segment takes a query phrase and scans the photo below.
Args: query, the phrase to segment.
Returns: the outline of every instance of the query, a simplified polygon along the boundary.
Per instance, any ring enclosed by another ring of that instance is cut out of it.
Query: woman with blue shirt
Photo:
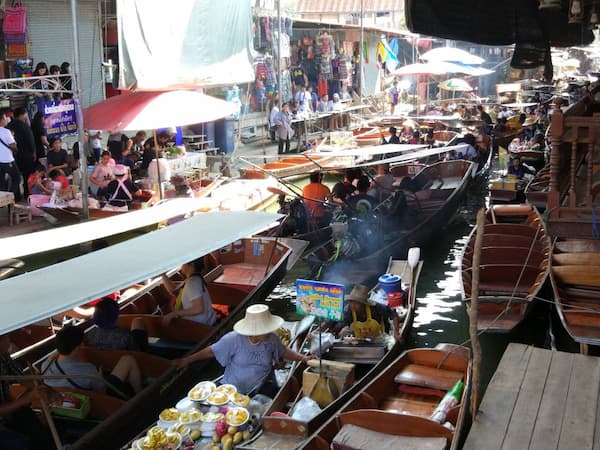
[[[271,314],[267,306],[263,304],[256,304],[247,308],[245,317],[234,325],[234,331],[228,333],[214,344],[176,362],[178,366],[184,367],[194,362],[214,357],[225,369],[224,375],[221,381],[224,384],[232,384],[244,394],[262,392],[268,395],[275,393],[265,391],[268,379],[272,373],[274,364],[282,359],[305,362],[315,357],[300,354],[285,346],[274,332],[283,324],[283,318]]]

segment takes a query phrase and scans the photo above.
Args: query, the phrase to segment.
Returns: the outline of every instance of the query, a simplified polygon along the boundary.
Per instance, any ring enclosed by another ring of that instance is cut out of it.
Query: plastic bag
[[[309,397],[304,397],[299,400],[293,408],[290,414],[292,418],[306,422],[317,416],[321,411],[321,409],[317,403]]]
[[[332,347],[335,342],[336,338],[333,334],[328,332],[322,333],[321,338],[321,347],[319,347],[319,330],[311,332],[311,346],[310,353],[317,356],[326,353],[328,349]]]

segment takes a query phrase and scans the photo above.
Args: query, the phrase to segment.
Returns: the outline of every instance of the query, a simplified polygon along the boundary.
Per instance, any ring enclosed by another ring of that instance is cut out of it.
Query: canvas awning
[[[281,215],[256,212],[241,211],[205,213],[133,239],[78,257],[9,279],[0,282],[0,335],[59,313],[160,274],[258,231],[266,227],[281,217]]]
[[[141,90],[187,89],[191,88],[245,83],[254,80],[252,49],[252,16],[251,1],[221,0],[217,2],[208,0],[179,0],[169,3],[162,0],[117,0],[119,56],[119,88]]]
[[[58,249],[114,235],[161,222],[174,217],[192,212],[204,205],[201,199],[187,198],[175,198],[149,208],[132,211],[106,218],[93,220],[78,224],[50,229],[42,231],[0,239],[0,260],[14,258]]]

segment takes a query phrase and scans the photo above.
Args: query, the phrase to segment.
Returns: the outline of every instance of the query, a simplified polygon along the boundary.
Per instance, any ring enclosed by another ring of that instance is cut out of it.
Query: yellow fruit
[[[240,431],[236,432],[234,436],[233,437],[233,444],[239,444],[242,440],[243,436],[242,432],[238,432]]]
[[[220,447],[218,446],[213,446],[212,445],[211,450],[220,450]]]
[[[221,437],[216,434],[214,434],[212,439],[214,443],[219,443],[221,441]]]
[[[195,441],[199,439],[201,437],[201,433],[200,430],[196,429],[196,430],[191,431],[189,435],[191,439]]]
[[[234,435],[238,432],[238,428],[234,426],[230,426],[229,428],[228,426],[228,434],[233,435]]]
[[[232,450],[233,448],[233,442],[230,436],[229,435],[225,435],[230,438],[228,439],[223,442],[222,443],[222,450]]]
[[[242,437],[244,441],[249,440],[251,436],[251,432],[248,430],[246,430],[242,433]]]

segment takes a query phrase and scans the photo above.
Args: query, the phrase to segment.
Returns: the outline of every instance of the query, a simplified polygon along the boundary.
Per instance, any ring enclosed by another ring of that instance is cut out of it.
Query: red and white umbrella
[[[137,91],[113,97],[90,106],[83,111],[84,124],[87,129],[119,131],[154,129],[188,125],[209,122],[229,116],[237,111],[240,106],[196,91],[180,90],[173,91]]]

